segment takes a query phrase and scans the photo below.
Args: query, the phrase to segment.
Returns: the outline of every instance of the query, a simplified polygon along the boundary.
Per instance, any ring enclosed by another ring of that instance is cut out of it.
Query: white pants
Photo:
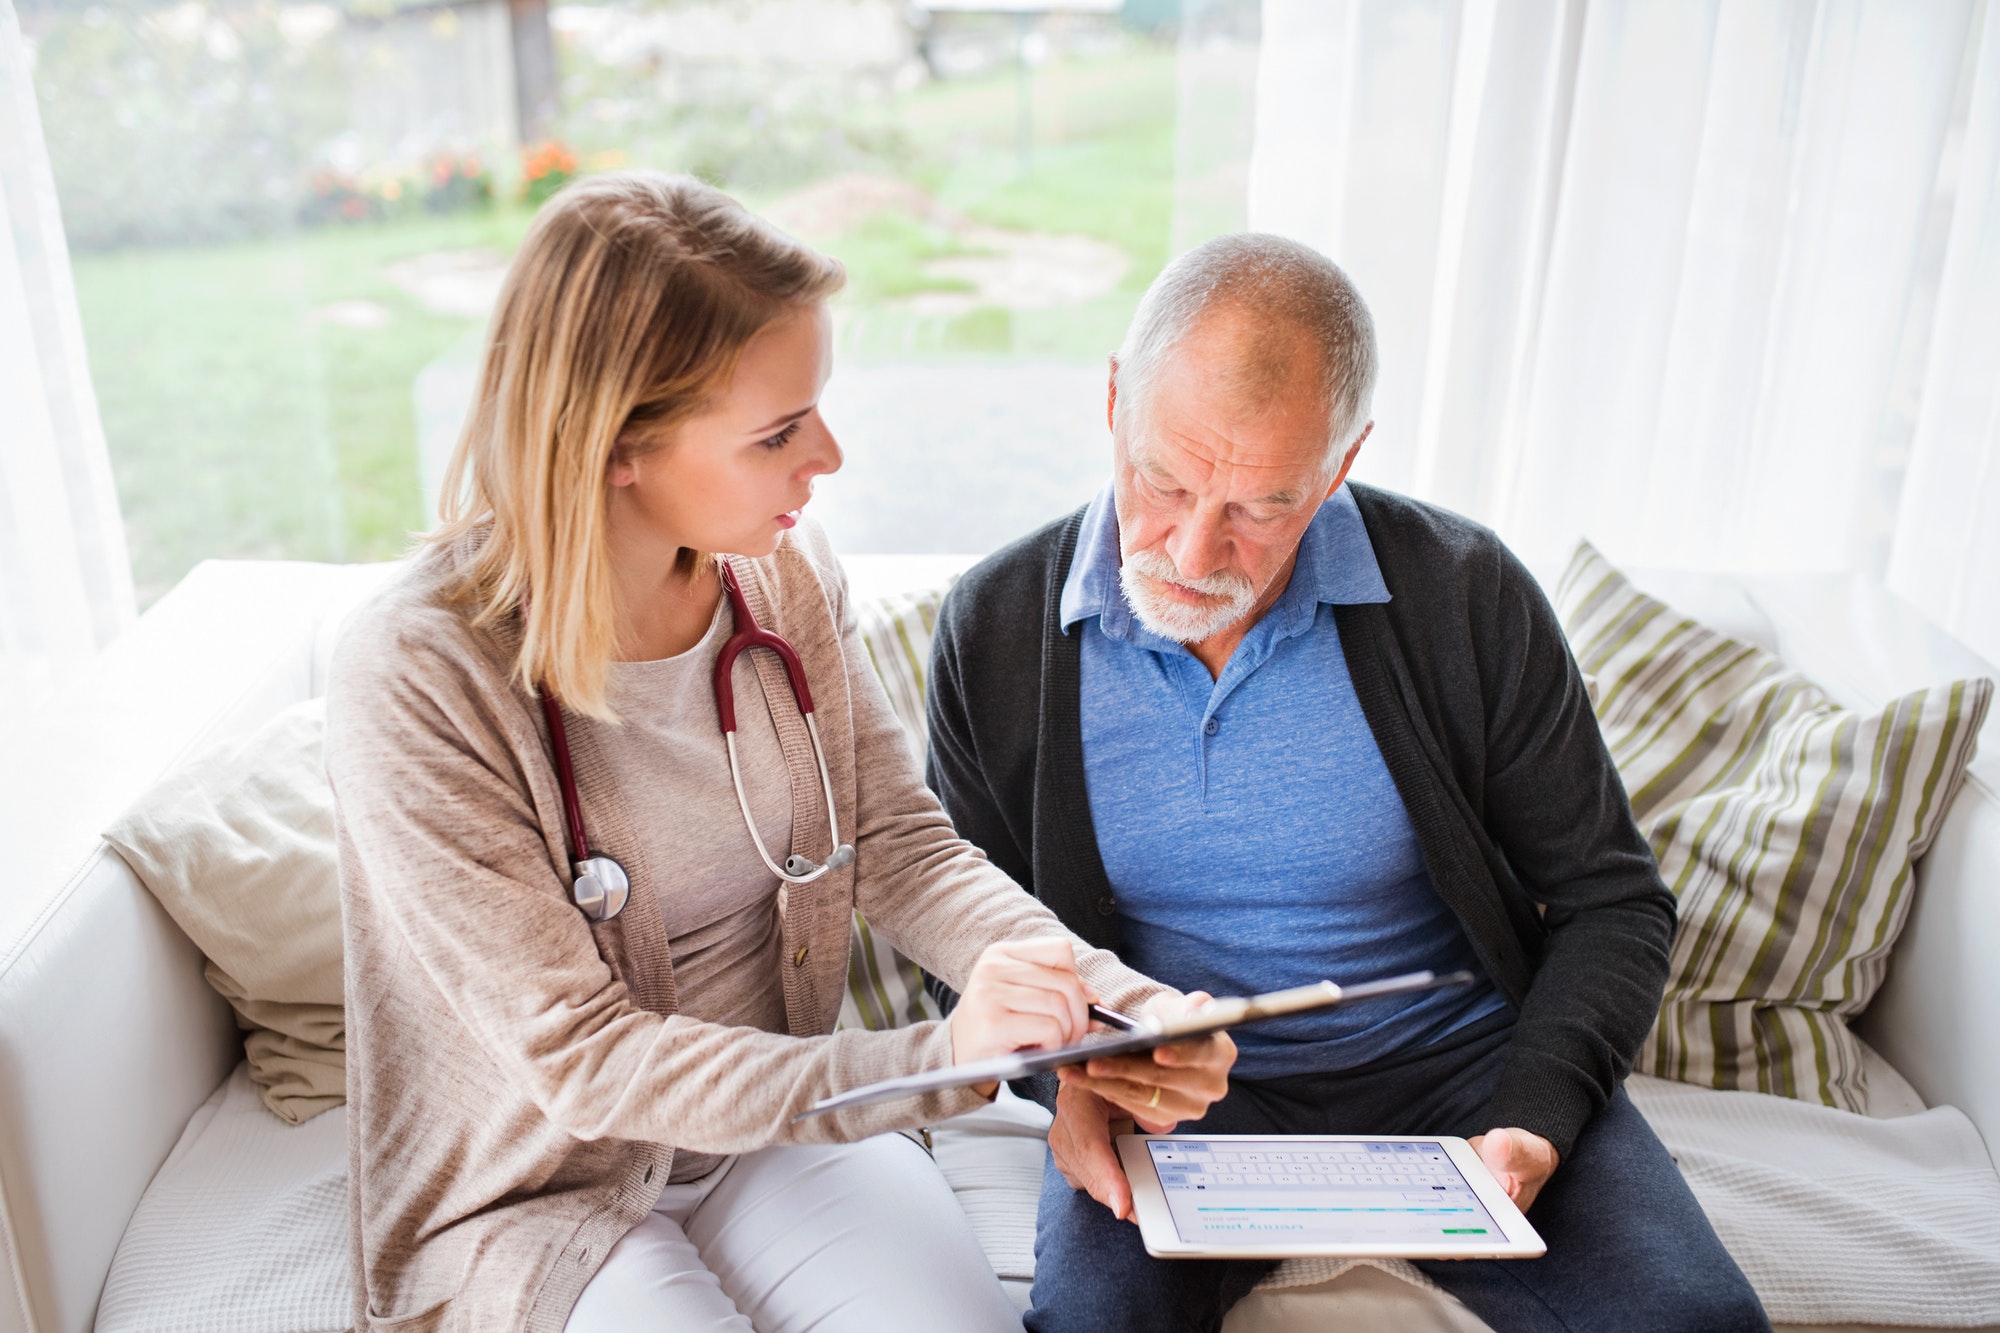
[[[581,1294],[564,1333],[808,1333],[933,1333],[939,1329],[1020,1333],[1021,1319],[1001,1288],[948,1184],[923,1149],[898,1133],[847,1145],[778,1146],[740,1156],[699,1181],[667,1187],[652,1212],[616,1244]]]

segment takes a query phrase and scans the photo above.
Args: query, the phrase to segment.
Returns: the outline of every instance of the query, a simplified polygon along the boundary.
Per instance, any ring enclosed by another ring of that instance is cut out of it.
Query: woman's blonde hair
[[[728,383],[745,344],[775,317],[829,297],[845,280],[840,264],[776,230],[721,192],[689,177],[634,171],[593,176],[565,188],[543,207],[511,265],[491,325],[475,405],[442,481],[441,523],[424,541],[438,547],[487,529],[462,573],[458,594],[482,627],[521,617],[516,677],[525,687],[551,690],[570,709],[610,720],[604,682],[616,648],[615,601],[606,529],[607,471],[614,462],[660,447],[673,425],[697,412]]]

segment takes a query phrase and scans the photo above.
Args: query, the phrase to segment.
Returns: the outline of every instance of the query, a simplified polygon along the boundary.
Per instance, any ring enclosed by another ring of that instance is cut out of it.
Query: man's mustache
[[[1144,549],[1124,555],[1124,562],[1141,575],[1156,582],[1168,583],[1203,596],[1215,598],[1233,598],[1242,596],[1246,591],[1254,593],[1254,587],[1248,577],[1221,570],[1197,580],[1190,580],[1180,575],[1169,557],[1156,550]]]

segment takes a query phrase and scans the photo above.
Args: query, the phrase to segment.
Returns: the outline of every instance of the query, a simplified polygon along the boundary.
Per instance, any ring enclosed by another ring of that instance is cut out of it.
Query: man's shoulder
[[[1061,595],[1053,574],[1072,552],[1083,512],[1081,508],[1020,538],[977,562],[957,581],[946,600],[942,617],[958,632],[981,628],[1014,635],[1028,616],[1035,616],[1028,623],[1039,624],[1048,597]]]
[[[1526,569],[1493,529],[1455,512],[1393,491],[1357,483],[1349,483],[1376,557],[1393,595],[1416,588],[1467,587],[1533,581]]]
[[[1420,550],[1429,555],[1458,554],[1469,557],[1505,547],[1493,530],[1454,511],[1387,489],[1351,482],[1350,488],[1374,544],[1379,548],[1386,543],[1398,553],[1405,549]]]

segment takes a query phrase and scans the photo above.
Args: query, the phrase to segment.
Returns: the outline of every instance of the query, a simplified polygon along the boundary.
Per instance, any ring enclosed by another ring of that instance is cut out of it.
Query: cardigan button
[[[1109,894],[1098,899],[1097,908],[1100,915],[1108,917],[1115,913],[1115,899]]]
[[[794,959],[795,966],[803,966],[807,959],[809,951],[808,946],[802,946],[795,952]]]

